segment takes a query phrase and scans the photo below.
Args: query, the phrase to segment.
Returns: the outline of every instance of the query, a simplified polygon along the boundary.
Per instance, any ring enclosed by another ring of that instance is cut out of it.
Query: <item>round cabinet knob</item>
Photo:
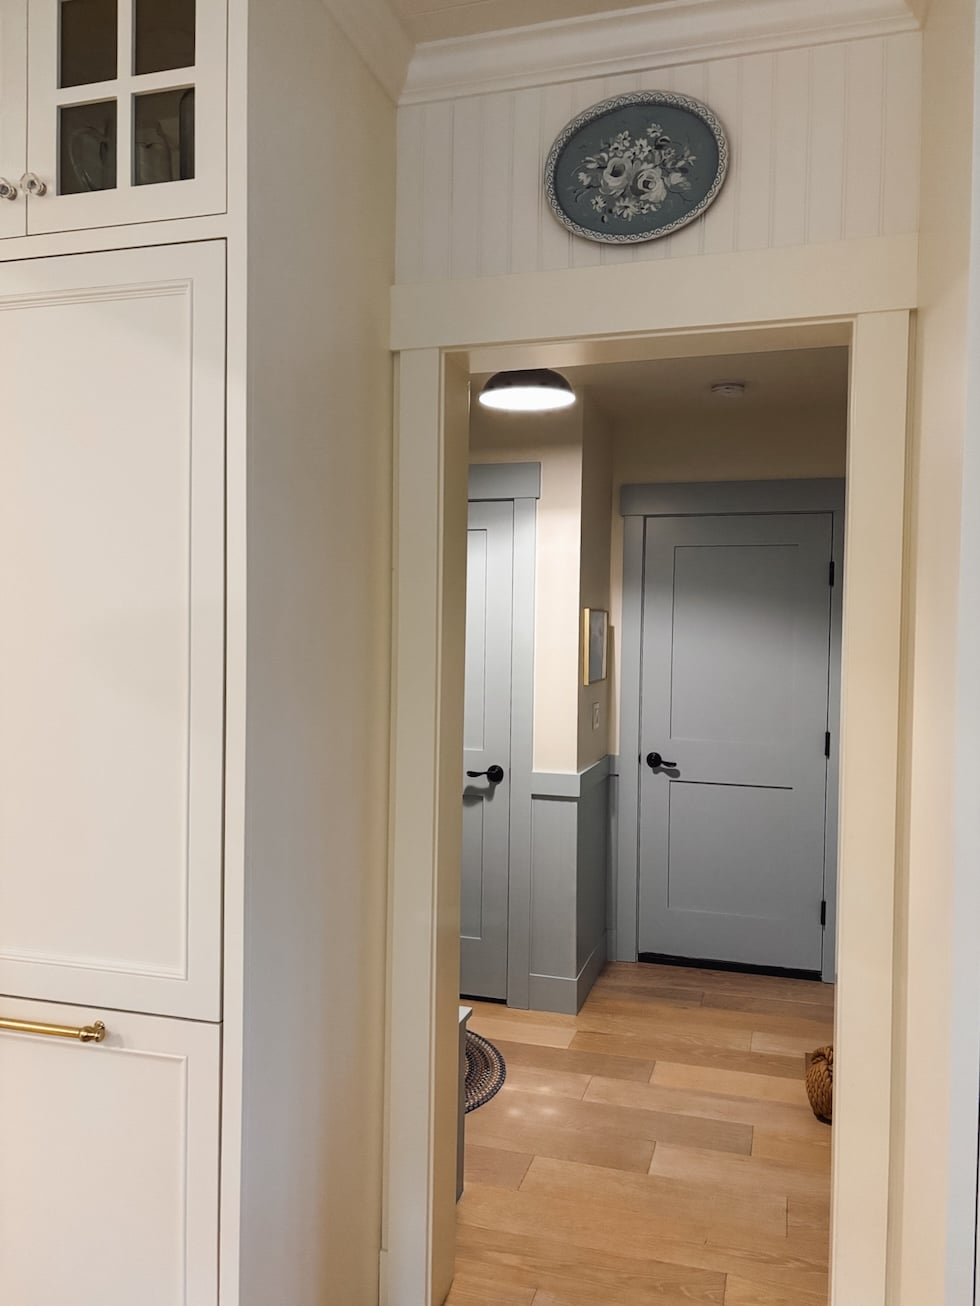
[[[18,192],[17,186],[6,179],[0,176],[0,199],[13,201],[17,198]]]
[[[31,172],[27,172],[21,178],[20,185],[28,195],[40,197],[46,194],[47,190],[47,185],[35,174]]]

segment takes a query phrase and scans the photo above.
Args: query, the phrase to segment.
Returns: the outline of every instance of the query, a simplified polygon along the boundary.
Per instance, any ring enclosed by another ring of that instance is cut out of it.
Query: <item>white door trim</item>
[[[640,753],[640,667],[642,648],[642,607],[644,522],[647,517],[691,515],[816,512],[832,514],[833,522],[833,556],[838,581],[843,581],[845,481],[837,479],[641,485],[625,485],[620,492],[620,512],[624,519],[621,704],[620,709],[620,762],[614,935],[616,960],[636,961],[638,953],[638,909],[639,887],[638,844],[639,798],[638,772],[629,759]],[[840,730],[831,727],[831,757],[828,765],[824,878],[827,913],[822,972],[825,982],[836,978],[837,857]],[[840,721],[840,640],[843,585],[835,582],[831,599],[831,658],[829,721]]]
[[[536,535],[537,504],[541,482],[541,462],[469,465],[468,501],[506,500],[514,504],[514,574],[512,604],[511,754],[509,778],[510,789],[510,846],[509,853],[507,1006],[528,1009],[530,1001],[531,842]]]
[[[401,352],[398,367],[395,511],[395,583],[388,1118],[382,1263],[383,1306],[439,1306],[452,1279],[455,1239],[455,1092],[458,1011],[459,759],[461,747],[464,579],[461,573],[466,496],[465,349],[494,340],[502,321],[477,313],[439,344]],[[910,310],[838,311],[829,317],[790,316],[796,327],[850,325],[852,337],[841,753],[839,979],[836,1040],[839,1060],[836,1101],[831,1306],[885,1306],[892,1118],[892,1042],[904,527]],[[591,340],[601,333],[610,302],[604,290],[598,308],[577,309],[551,340]],[[699,329],[683,323],[685,333],[716,333],[731,303],[721,285]],[[761,325],[787,320],[743,304],[743,317]],[[515,318],[505,342],[539,339]],[[676,332],[657,324],[657,309],[651,309],[650,335]]]

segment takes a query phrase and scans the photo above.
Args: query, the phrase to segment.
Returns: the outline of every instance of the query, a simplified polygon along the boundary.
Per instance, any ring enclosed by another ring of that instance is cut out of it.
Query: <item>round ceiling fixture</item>
[[[516,412],[536,412],[553,411],[569,407],[576,402],[575,393],[568,381],[558,373],[549,369],[527,369],[497,373],[488,380],[478,399],[482,406],[501,411]]]
[[[711,385],[710,389],[711,393],[727,399],[739,398],[743,396],[747,387],[744,382],[718,382]]]

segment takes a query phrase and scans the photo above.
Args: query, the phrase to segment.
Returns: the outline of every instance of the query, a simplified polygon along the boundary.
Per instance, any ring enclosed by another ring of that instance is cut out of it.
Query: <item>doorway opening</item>
[[[849,426],[846,456],[848,495],[848,551],[844,589],[848,636],[842,667],[845,706],[840,729],[844,799],[840,830],[842,905],[839,928],[841,985],[834,1030],[838,1061],[843,1051],[846,1074],[836,1103],[832,1170],[834,1267],[831,1277],[831,1301],[846,1299],[846,1283],[854,1281],[861,1266],[864,1284],[874,1280],[884,1243],[887,1220],[888,1115],[880,1109],[890,1090],[887,1036],[893,929],[889,914],[879,909],[893,890],[896,757],[893,747],[898,710],[898,657],[901,604],[901,547],[904,499],[905,390],[901,384],[907,362],[909,314],[898,311],[857,317],[853,320],[796,324],[595,341],[580,339],[563,344],[492,347],[457,354],[447,347],[410,349],[399,357],[399,445],[397,546],[399,603],[396,618],[395,735],[393,825],[391,1043],[393,1064],[402,1050],[414,1061],[416,1073],[389,1097],[388,1174],[386,1198],[385,1265],[388,1302],[443,1302],[455,1268],[455,1214],[456,1106],[458,1088],[459,902],[462,831],[460,783],[464,689],[463,595],[465,591],[465,553],[469,416],[468,383],[470,377],[509,367],[550,366],[566,372],[575,366],[723,357],[781,351],[849,347]],[[748,1047],[730,1046],[720,1049],[722,1065],[697,1066],[678,1058],[662,1067],[659,1084],[649,1078],[639,1087],[691,1101],[704,1090],[705,1071],[731,1076],[752,1076],[753,1072],[732,1068],[728,1053],[789,1059],[798,1055],[789,1040],[810,1042],[810,1031],[754,1029],[768,1004],[796,1003],[808,1006],[809,1024],[830,1032],[827,1003],[807,1002],[803,991],[778,986],[811,984],[811,994],[828,992],[819,982],[765,977],[767,994],[745,992],[752,975],[735,976],[717,971],[658,972],[628,959],[598,982],[591,1002],[621,1003],[624,994],[602,992],[610,985],[658,989],[660,1035],[691,1044],[692,1032],[684,1026],[693,1010],[716,1012],[712,1022],[737,1031],[739,1040],[748,1032]],[[498,1017],[525,1031],[523,1039],[511,1034],[511,1042],[528,1044],[532,1025],[545,1033],[536,1039],[542,1047],[566,1051],[579,1033],[596,1037],[609,1032],[595,1027],[588,1003],[581,1014],[542,1001],[535,1007],[492,1008]],[[534,757],[531,767],[531,786],[538,789],[541,776],[561,776],[568,798],[581,797],[583,770],[556,766],[546,773]],[[557,1164],[589,1164],[544,1156],[529,1186],[522,1175],[516,1191],[538,1184],[568,1189],[568,1177],[548,1173]],[[739,1273],[746,1265],[731,1270],[688,1264],[685,1270],[730,1275],[734,1291],[759,1289],[760,1281]],[[805,1207],[798,1208],[801,1234],[806,1227],[811,1245],[827,1245],[827,1231],[814,1228],[819,1217]],[[625,674],[626,648],[612,638],[609,685],[617,688]],[[611,858],[610,890],[614,898],[625,891],[619,872],[623,839]],[[767,1111],[774,1105],[804,1111],[796,1102],[781,1101],[783,1089],[769,1087],[760,1100]],[[616,773],[606,760],[604,780],[615,795],[613,806],[621,806],[622,765]],[[622,955],[622,927],[612,911],[606,917],[614,922],[615,935],[606,939],[608,958]],[[819,1281],[793,1284],[801,1302],[821,1291]],[[695,1238],[689,1226],[676,1240],[705,1247],[714,1243],[707,1233]],[[740,541],[745,548],[789,547],[786,540]],[[734,1175],[747,1172],[728,1161],[722,1187],[736,1185]],[[513,1252],[495,1248],[487,1262],[511,1264]],[[840,478],[816,472],[795,474],[788,479],[832,480]],[[420,1060],[408,1047],[412,1032],[427,1052]],[[767,1160],[735,1147],[729,1153],[749,1162]],[[589,709],[594,708],[593,684],[579,687]],[[781,516],[770,505],[740,516]],[[536,672],[533,712],[536,726],[541,707]],[[720,1217],[713,1239],[725,1237],[728,1227]],[[661,1174],[662,1183],[671,1186],[689,1181]],[[486,1234],[490,1217],[484,1214],[474,1224]],[[788,1196],[784,1194],[783,1225],[789,1230]],[[573,661],[577,664],[582,650],[577,628]],[[591,1246],[592,1262],[602,1264],[602,1249]],[[616,631],[615,606],[610,595],[610,626]],[[858,1209],[863,1219],[859,1245],[855,1230]],[[784,1037],[780,1048],[762,1046],[767,1038],[777,1040]],[[674,478],[671,484],[690,484],[690,476]],[[730,987],[728,992],[718,991],[719,975]],[[660,1165],[671,1162],[670,1150],[661,1153]],[[492,1192],[486,1201],[501,1203],[500,1193]],[[624,757],[621,746],[618,754],[609,748],[605,757]],[[761,1288],[778,1290],[774,1280],[767,1280]],[[743,1243],[752,1243],[752,1233],[742,1230]],[[773,1237],[777,1216],[772,1227],[758,1237]],[[556,847],[560,840],[550,837],[542,843]],[[765,465],[771,480],[779,479],[769,464]],[[702,1289],[710,1294],[719,1290],[702,1282]],[[543,978],[575,979],[575,973]],[[575,742],[569,746],[579,748],[577,712]],[[620,642],[626,624],[620,612]],[[610,1013],[628,1022],[628,1012]],[[746,1125],[743,1119],[715,1122]],[[611,828],[622,829],[622,813]],[[660,748],[663,761],[676,761]],[[686,445],[678,440],[672,448],[682,451]],[[575,1265],[584,1272],[586,1262],[578,1259]],[[755,1082],[780,1076],[754,1076]],[[711,1147],[694,1147],[690,1151],[712,1151]],[[530,976],[541,974],[531,962]],[[694,975],[701,988],[690,988]],[[538,533],[538,561],[543,556]],[[723,1200],[731,1208],[731,1191]],[[815,1270],[826,1278],[826,1266]],[[749,1096],[723,1093],[715,1097]],[[582,596],[580,566],[578,599]],[[616,536],[609,532],[610,550]],[[562,795],[545,795],[553,802]]]
[[[509,1067],[503,1090],[469,1117],[452,1306],[493,1290],[510,1301],[604,1302],[627,1282],[632,1302],[661,1301],[669,1283],[690,1296],[787,1293],[802,1306],[828,1296],[831,1130],[815,1120],[804,1091],[805,1054],[833,1042],[841,605],[847,417],[847,347],[827,347],[586,364],[564,369],[580,400],[576,410],[546,417],[471,411],[465,679],[461,977],[473,1032],[495,1043]],[[529,491],[529,532],[514,555],[515,486]],[[531,682],[515,712],[514,671]]]

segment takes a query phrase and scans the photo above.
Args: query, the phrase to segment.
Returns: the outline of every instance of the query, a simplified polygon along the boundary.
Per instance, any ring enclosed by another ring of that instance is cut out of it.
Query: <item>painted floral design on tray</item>
[[[688,146],[672,140],[658,123],[650,123],[644,136],[634,138],[630,131],[622,131],[608,141],[600,141],[600,149],[586,158],[577,176],[579,185],[571,187],[578,203],[588,202],[605,223],[612,217],[631,221],[641,216],[656,213],[670,195],[684,196],[691,186],[689,173],[697,159]]]

